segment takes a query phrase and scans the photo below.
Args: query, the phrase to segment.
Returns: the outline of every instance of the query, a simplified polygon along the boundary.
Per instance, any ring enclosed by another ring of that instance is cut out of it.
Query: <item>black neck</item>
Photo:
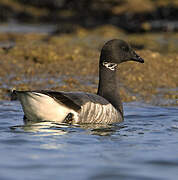
[[[117,110],[121,112],[122,116],[123,114],[123,110],[122,103],[120,97],[118,84],[116,72],[116,69],[112,71],[101,64],[99,66],[99,81],[98,90],[97,94],[103,97],[111,103]]]

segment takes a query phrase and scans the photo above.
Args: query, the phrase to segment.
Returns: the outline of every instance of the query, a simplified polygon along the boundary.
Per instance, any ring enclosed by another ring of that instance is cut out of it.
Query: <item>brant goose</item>
[[[133,60],[144,64],[144,60],[134,52],[134,50],[124,40],[114,39],[107,42],[103,47],[101,51],[99,65],[99,81],[98,90],[97,94],[94,94],[82,92],[66,92],[44,91],[46,90],[38,91],[18,91],[14,90],[13,93],[15,93],[20,101],[24,112],[24,121],[26,122],[33,121],[31,122],[42,121],[52,121],[58,123],[84,124],[87,123],[96,123],[109,124],[123,121],[123,109],[122,104],[119,93],[118,84],[116,73],[117,65],[123,62],[129,61]]]

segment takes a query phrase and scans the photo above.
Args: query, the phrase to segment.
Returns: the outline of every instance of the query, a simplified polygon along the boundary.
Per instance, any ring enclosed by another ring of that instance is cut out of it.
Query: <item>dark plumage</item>
[[[97,94],[86,93],[82,92],[65,92],[43,91],[14,91],[13,94],[16,94],[22,105],[24,111],[25,117],[26,122],[30,121],[43,120],[58,122],[77,123],[109,123],[122,122],[124,118],[123,117],[123,110],[122,103],[120,99],[118,83],[116,73],[117,65],[123,62],[130,61],[136,61],[142,63],[145,61],[139,56],[133,50],[126,42],[122,40],[114,39],[115,40],[108,41],[103,47],[101,51],[99,66],[99,81],[98,90]]]

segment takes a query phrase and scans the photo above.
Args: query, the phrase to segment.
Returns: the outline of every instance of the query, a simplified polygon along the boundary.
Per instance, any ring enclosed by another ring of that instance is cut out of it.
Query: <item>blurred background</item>
[[[178,16],[177,12],[178,6],[178,0],[171,1],[173,0],[131,0],[133,1],[125,0],[60,0],[0,0],[0,18],[1,22],[32,23],[59,23],[65,25],[63,31],[68,32],[74,30],[77,25],[87,28],[95,28],[102,25],[107,24],[111,24],[119,27],[129,33],[135,32],[160,31],[174,31],[178,30],[178,26],[177,21]]]
[[[178,14],[177,12],[178,8],[178,1],[176,0],[133,0],[132,1],[126,0],[60,0],[0,0],[0,18],[1,22],[31,23],[57,23],[64,25],[63,29],[59,30],[68,32],[74,30],[76,26],[81,26],[87,28],[95,28],[102,25],[106,24],[110,24],[118,27],[124,30],[129,33],[138,32],[145,32],[149,31],[153,32],[158,31],[174,31],[178,30],[178,22],[177,24]]]

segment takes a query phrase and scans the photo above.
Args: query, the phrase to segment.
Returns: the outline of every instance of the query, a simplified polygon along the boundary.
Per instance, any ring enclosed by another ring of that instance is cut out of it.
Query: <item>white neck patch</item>
[[[102,63],[102,65],[111,70],[114,71],[117,66],[117,65],[118,64],[114,63],[107,62],[106,61]]]

